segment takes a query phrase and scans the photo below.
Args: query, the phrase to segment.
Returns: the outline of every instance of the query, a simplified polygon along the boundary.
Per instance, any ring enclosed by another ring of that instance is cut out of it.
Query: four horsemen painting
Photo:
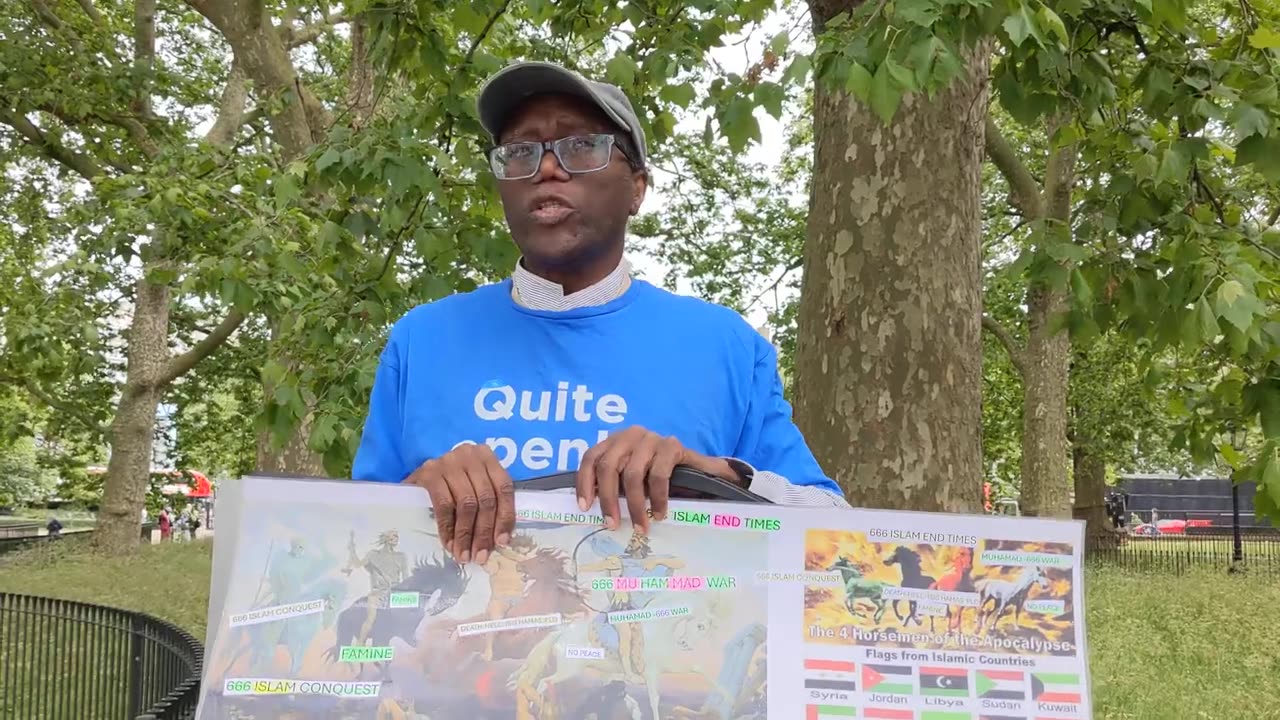
[[[356,513],[340,506],[291,502],[288,507],[258,507],[263,523],[243,526],[223,618],[210,643],[200,718],[342,718],[385,720],[464,718],[471,720],[634,720],[667,717],[761,719],[765,718],[767,593],[749,591],[750,577],[768,568],[768,535],[714,531],[671,524],[656,524],[648,535],[592,525],[520,521],[511,540],[481,564],[456,564],[444,551],[421,507],[379,506]]]
[[[863,532],[840,530],[808,530],[805,541],[806,570],[839,573],[839,586],[808,586],[805,591],[805,642],[830,644],[1070,657],[1077,653],[1072,580],[1074,571],[1073,548],[1069,543],[1012,541],[972,538],[972,543],[956,544],[877,542]]]

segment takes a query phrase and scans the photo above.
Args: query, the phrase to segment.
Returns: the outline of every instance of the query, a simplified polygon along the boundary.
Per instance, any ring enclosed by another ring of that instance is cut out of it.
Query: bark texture
[[[1105,472],[1106,465],[1103,457],[1099,454],[1091,451],[1091,445],[1087,440],[1077,437],[1072,448],[1074,491],[1073,518],[1086,521],[1086,535],[1090,538],[1106,537],[1111,531],[1111,525],[1105,507],[1106,485]]]
[[[858,506],[977,512],[981,496],[980,182],[988,68],[985,52],[973,52],[967,74],[930,100],[920,94],[906,98],[891,126],[885,127],[872,111],[842,89],[819,82],[814,99],[815,156],[798,326],[795,417],[820,463]],[[851,3],[812,2],[815,30]]]
[[[104,485],[104,494],[94,538],[96,547],[113,554],[128,553],[138,545],[142,510],[150,476],[155,423],[160,391],[158,381],[168,360],[169,308],[170,293],[167,287],[140,280],[135,287],[133,317],[129,328],[126,378],[117,408],[109,429],[110,453]]]

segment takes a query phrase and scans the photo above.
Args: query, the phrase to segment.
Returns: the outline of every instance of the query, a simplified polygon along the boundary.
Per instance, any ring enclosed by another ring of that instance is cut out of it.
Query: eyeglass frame
[[[551,151],[561,169],[572,176],[590,174],[604,170],[611,162],[613,149],[617,149],[628,163],[632,163],[632,158],[623,147],[616,134],[606,132],[569,135],[558,139],[541,141],[529,140],[490,144],[485,153],[490,172],[500,181],[515,181],[527,179],[537,176],[541,171],[541,167],[547,150]],[[568,169],[556,146],[558,143],[577,138],[596,138],[605,137],[609,139],[608,158],[604,164],[595,169],[576,171]],[[539,154],[533,171],[527,175],[516,177],[498,177],[493,168],[493,151],[509,145],[533,145],[538,147]]]

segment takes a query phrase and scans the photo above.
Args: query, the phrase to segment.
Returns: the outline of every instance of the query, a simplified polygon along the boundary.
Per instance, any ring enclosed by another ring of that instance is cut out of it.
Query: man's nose
[[[566,181],[571,178],[570,174],[564,169],[555,153],[550,148],[545,148],[535,179],[540,182],[552,179]]]

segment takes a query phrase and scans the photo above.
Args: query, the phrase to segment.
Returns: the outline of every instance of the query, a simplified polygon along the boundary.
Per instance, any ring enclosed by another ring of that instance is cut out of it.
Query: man
[[[377,547],[361,558],[357,551],[353,530],[349,536],[347,565],[341,571],[346,575],[363,566],[369,574],[370,590],[366,598],[366,617],[355,644],[362,645],[367,639],[376,619],[377,612],[380,608],[389,606],[390,596],[395,586],[404,581],[409,573],[405,554],[397,549],[399,538],[398,532],[394,530],[381,532],[376,541]]]
[[[495,621],[506,618],[509,611],[524,597],[528,581],[520,567],[521,563],[533,557],[538,547],[530,536],[517,533],[512,536],[507,547],[496,547],[482,567],[490,577],[490,597],[486,610],[486,620]],[[485,649],[482,653],[482,658],[487,661],[493,659],[495,633],[485,633]]]
[[[576,469],[578,501],[584,511],[598,500],[611,530],[620,524],[620,487],[632,522],[643,530],[666,515],[670,476],[679,464],[734,482],[780,504],[848,507],[837,485],[824,475],[791,419],[791,408],[783,398],[774,348],[734,311],[631,279],[623,254],[627,220],[639,212],[648,184],[645,137],[632,106],[621,90],[548,63],[519,63],[498,72],[483,86],[478,103],[480,119],[496,145],[488,153],[511,235],[523,255],[511,279],[414,308],[394,325],[382,355],[353,472],[355,479],[417,484],[430,493],[442,542],[459,561],[484,563],[494,545],[507,543],[514,526],[513,482]]]

